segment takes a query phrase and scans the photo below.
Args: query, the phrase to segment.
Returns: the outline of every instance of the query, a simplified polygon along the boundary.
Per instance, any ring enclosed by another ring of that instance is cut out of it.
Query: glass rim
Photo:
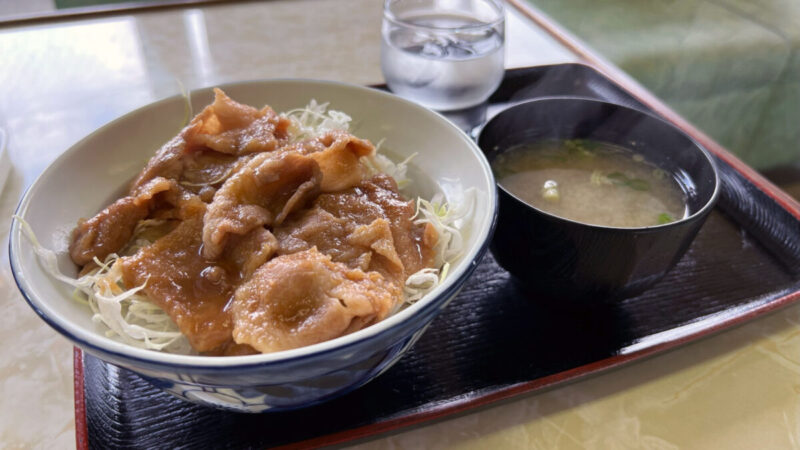
[[[403,0],[384,0],[383,15],[385,19],[395,24],[407,27],[426,30],[443,31],[477,30],[494,27],[504,22],[505,18],[504,8],[502,0],[480,0],[487,3],[494,8],[499,17],[493,21],[453,27],[447,26],[421,25],[412,23],[404,19],[399,18],[391,11],[390,4]]]

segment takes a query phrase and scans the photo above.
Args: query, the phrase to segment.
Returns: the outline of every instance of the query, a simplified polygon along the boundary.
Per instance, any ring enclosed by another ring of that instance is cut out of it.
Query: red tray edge
[[[744,323],[752,319],[785,307],[800,300],[800,289],[770,302],[762,304],[739,315],[719,322],[714,325],[653,346],[629,353],[611,357],[549,376],[511,386],[483,395],[477,395],[397,418],[278,447],[284,449],[312,448],[339,444],[369,437],[430,421],[433,421],[512,398],[520,395],[544,390],[568,382],[576,381],[591,375],[596,375],[641,359],[653,356]],[[88,433],[84,392],[83,352],[77,346],[74,350],[74,368],[76,444],[78,449],[88,449]]]
[[[80,450],[84,450],[88,449],[88,429],[86,421],[86,410],[84,384],[83,351],[79,348],[74,346],[73,353],[73,365],[74,381],[73,379],[74,395],[75,423],[76,433],[76,449]]]
[[[722,321],[712,326],[687,335],[630,353],[611,357],[549,376],[500,389],[484,395],[480,395],[449,403],[424,411],[378,423],[338,432],[283,446],[276,448],[283,449],[312,448],[339,444],[376,435],[429,421],[433,421],[480,407],[486,406],[524,394],[542,391],[563,384],[606,372],[638,360],[657,355],[741,324],[767,313],[783,308],[800,300],[800,289],[728,320]]]
[[[787,306],[800,300],[800,289],[705,329],[637,351],[604,359],[549,376],[515,385],[481,396],[472,397],[442,405],[410,415],[335,433],[279,447],[284,449],[309,448],[339,444],[442,418],[527,393],[534,392],[616,368],[633,361],[652,356],[743,323],[767,313]],[[542,13],[521,0],[506,0],[515,8],[580,57],[591,67],[599,71],[643,103],[664,117],[739,172],[747,179],[800,221],[800,203],[746,164],[707,135],[695,127],[621,70],[595,53]],[[77,346],[74,350],[74,371],[76,443],[78,449],[88,449],[88,433],[84,392],[83,353]]]

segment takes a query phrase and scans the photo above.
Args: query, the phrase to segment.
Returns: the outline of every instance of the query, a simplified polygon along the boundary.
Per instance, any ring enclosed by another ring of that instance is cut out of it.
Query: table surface
[[[0,238],[7,239],[10,217],[22,191],[48,163],[75,142],[108,121],[155,100],[178,93],[182,86],[193,88],[238,80],[275,77],[323,78],[366,84],[383,82],[379,66],[381,2],[373,0],[297,0],[291,1],[249,2],[171,9],[0,28],[0,125],[8,134],[7,157],[12,169],[0,196]],[[504,448],[794,448],[800,445],[800,304],[679,349],[600,376],[462,416],[358,444],[362,448],[416,448],[421,447]],[[4,344],[0,349],[0,444],[10,447],[70,448],[75,446],[71,344],[42,322],[19,295],[8,267],[7,246],[2,246],[0,273],[0,339]],[[506,67],[578,61],[576,56],[515,11],[508,10]]]

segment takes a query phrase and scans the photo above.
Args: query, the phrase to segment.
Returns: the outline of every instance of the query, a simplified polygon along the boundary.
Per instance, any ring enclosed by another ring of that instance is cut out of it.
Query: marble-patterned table
[[[179,92],[181,85],[192,88],[237,80],[274,77],[315,77],[359,83],[380,83],[379,50],[381,2],[374,0],[276,0],[166,9],[0,27],[0,126],[8,131],[8,158],[12,170],[0,196],[0,238],[7,239],[11,214],[23,190],[46,165],[69,146],[104,123],[145,104]],[[800,445],[800,306],[793,306],[745,325],[657,357],[597,377],[445,421],[359,444],[362,448],[684,448],[792,448]],[[42,322],[21,298],[11,277],[6,246],[2,246],[0,269],[0,446],[10,448],[68,448],[75,445],[71,344]],[[578,57],[512,9],[508,12],[507,67],[577,61]]]

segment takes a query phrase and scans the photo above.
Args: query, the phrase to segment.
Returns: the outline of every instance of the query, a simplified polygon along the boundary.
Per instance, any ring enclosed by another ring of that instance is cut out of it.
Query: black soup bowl
[[[513,106],[492,118],[481,131],[478,142],[491,164],[497,155],[516,146],[545,140],[582,139],[604,142],[633,150],[674,178],[685,191],[688,212],[682,219],[663,225],[634,228],[619,228],[582,223],[557,216],[527,204],[498,183],[499,214],[496,232],[490,248],[498,263],[530,291],[560,301],[616,300],[641,293],[662,278],[678,261],[690,245],[716,202],[719,191],[719,178],[712,158],[707,151],[671,124],[644,112],[615,104],[583,98],[542,98]]]

